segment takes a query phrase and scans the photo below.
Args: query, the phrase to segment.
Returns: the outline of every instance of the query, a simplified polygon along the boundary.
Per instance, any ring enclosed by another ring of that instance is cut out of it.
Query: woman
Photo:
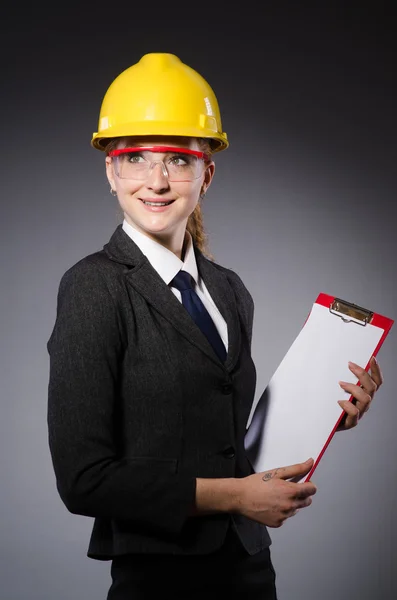
[[[288,480],[309,473],[313,460],[264,473],[253,473],[244,452],[244,434],[255,392],[256,374],[250,351],[253,317],[253,300],[237,273],[214,262],[206,249],[200,204],[212,181],[215,169],[213,154],[228,147],[214,91],[202,77],[172,54],[155,53],[146,55],[114,80],[103,99],[97,132],[91,144],[106,154],[106,171],[112,193],[116,195],[125,218],[103,249],[81,259],[61,277],[56,320],[48,345],[50,368],[48,414],[49,440],[59,494],[70,512],[95,518],[87,556],[94,559],[111,561],[112,584],[107,599],[154,598],[161,590],[175,599],[242,597],[276,599],[275,576],[270,557],[268,527],[278,527],[301,508],[309,506],[316,489],[311,482],[297,484]],[[345,402],[346,428],[356,425],[359,416],[367,409],[381,375],[375,364],[373,378],[360,373],[363,387],[350,386],[357,399],[357,407]]]

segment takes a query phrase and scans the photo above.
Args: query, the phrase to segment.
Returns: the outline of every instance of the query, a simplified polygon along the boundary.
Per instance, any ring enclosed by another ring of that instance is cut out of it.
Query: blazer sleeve
[[[195,477],[188,480],[179,477],[175,464],[167,460],[154,474],[145,464],[117,455],[114,437],[114,417],[123,348],[120,315],[100,270],[94,265],[83,261],[75,265],[64,274],[59,285],[55,325],[47,344],[50,359],[47,419],[50,451],[60,497],[70,512],[86,516],[129,520],[144,528],[162,533],[178,534],[188,517],[195,500]]]

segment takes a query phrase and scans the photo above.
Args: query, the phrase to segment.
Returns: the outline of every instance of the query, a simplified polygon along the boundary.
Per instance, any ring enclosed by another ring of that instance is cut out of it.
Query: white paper
[[[358,380],[348,368],[348,360],[365,368],[385,330],[367,323],[365,326],[352,322],[345,322],[338,316],[331,313],[327,307],[315,303],[304,326],[277,369],[255,407],[245,440],[247,455],[256,472],[264,471],[303,462],[310,457],[317,461],[343,411],[337,401],[351,398],[339,385],[339,380],[356,384]]]

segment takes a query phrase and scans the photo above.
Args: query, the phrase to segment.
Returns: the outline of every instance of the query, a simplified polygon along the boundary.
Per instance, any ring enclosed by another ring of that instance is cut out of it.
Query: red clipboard
[[[358,380],[348,367],[349,360],[369,370],[371,357],[377,355],[392,327],[394,320],[344,300],[321,292],[314,303],[300,332],[279,365],[262,395],[252,409],[245,438],[245,450],[254,470],[259,472],[303,462],[311,457],[315,460],[310,472],[298,481],[310,480],[345,413],[337,402],[343,399],[354,401],[353,397],[339,386],[339,380],[357,384]]]

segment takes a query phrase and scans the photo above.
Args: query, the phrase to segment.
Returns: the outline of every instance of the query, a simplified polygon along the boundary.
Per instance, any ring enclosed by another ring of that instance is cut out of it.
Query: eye
[[[182,167],[191,164],[191,157],[187,155],[181,154],[178,154],[171,156],[168,160],[169,163],[174,166]]]
[[[126,159],[129,163],[138,164],[146,162],[145,159],[141,153],[133,152],[131,153],[126,153],[125,156],[125,161]]]

